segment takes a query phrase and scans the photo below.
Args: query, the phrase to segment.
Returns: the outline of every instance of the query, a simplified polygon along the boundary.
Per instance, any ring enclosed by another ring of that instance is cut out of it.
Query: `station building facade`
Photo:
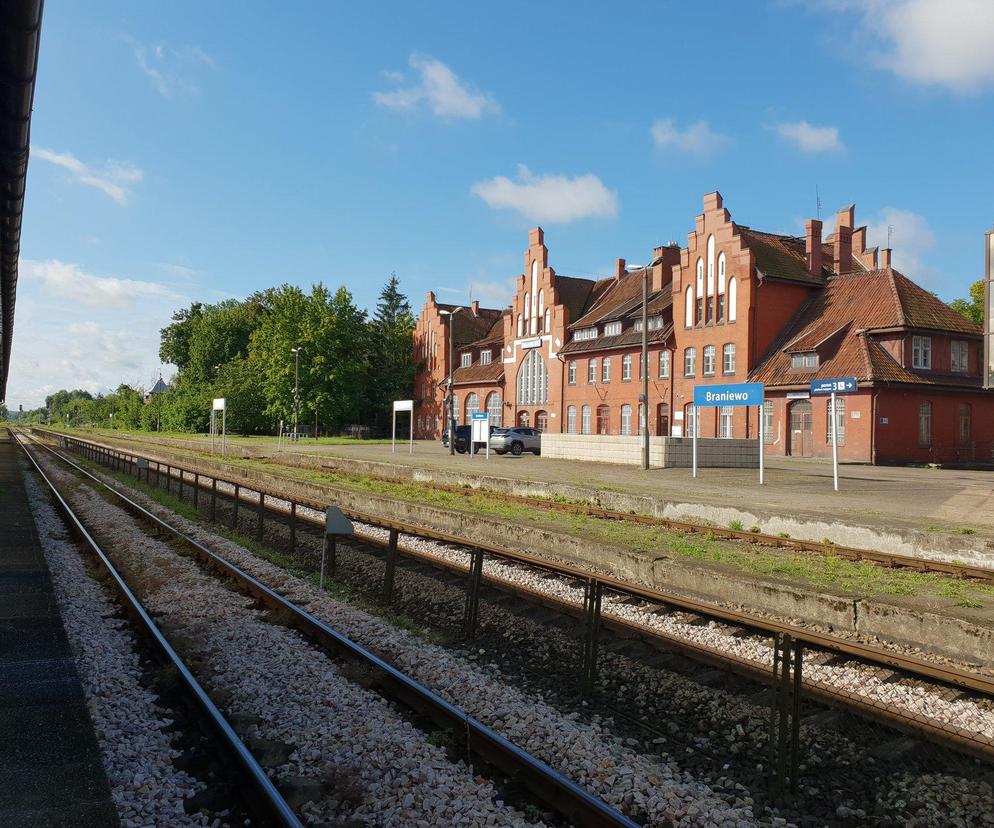
[[[455,358],[451,373],[457,423],[467,422],[473,411],[488,410],[493,423],[527,425],[552,432],[637,435],[647,409],[649,433],[663,437],[759,438],[760,412],[755,408],[721,407],[693,410],[695,385],[763,381],[767,398],[761,415],[767,453],[818,458],[831,455],[829,400],[807,393],[812,379],[856,376],[858,392],[838,399],[835,409],[841,459],[866,462],[991,462],[994,451],[994,394],[982,388],[982,330],[893,268],[890,251],[866,247],[866,226],[856,227],[854,206],[838,211],[834,232],[823,240],[821,221],[808,220],[803,237],[765,232],[734,222],[719,192],[707,194],[684,248],[674,243],[654,249],[650,266],[629,269],[620,258],[612,274],[597,280],[558,275],[551,266],[542,228],[533,228],[511,304],[503,310],[472,307],[461,310],[438,304],[430,292],[415,332],[416,378],[415,430],[419,438],[437,438],[445,427],[444,404],[449,387],[448,340],[451,325]],[[648,295],[648,407],[641,402],[642,280]]]

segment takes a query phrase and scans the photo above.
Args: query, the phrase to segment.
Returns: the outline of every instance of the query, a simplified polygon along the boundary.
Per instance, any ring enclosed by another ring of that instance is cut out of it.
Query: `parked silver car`
[[[525,451],[529,451],[539,456],[541,452],[541,432],[537,429],[525,427],[513,427],[511,428],[495,429],[492,433],[489,440],[489,446],[491,450],[502,455],[509,452],[517,457]]]

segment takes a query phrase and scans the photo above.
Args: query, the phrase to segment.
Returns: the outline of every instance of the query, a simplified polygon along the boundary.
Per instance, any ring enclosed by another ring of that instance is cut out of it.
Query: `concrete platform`
[[[81,685],[69,647],[25,491],[15,448],[5,433],[0,436],[0,826],[115,826],[119,824]]]

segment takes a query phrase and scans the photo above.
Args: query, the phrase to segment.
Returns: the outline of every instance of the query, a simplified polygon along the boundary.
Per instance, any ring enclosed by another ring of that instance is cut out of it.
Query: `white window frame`
[[[912,340],[912,367],[918,369],[929,370],[932,366],[932,341],[930,336],[913,335]]]
[[[589,359],[587,364],[588,370],[588,384],[597,384],[597,376],[598,366],[596,357]]]
[[[583,405],[581,411],[581,433],[587,435],[591,434],[592,423],[591,418],[592,411],[590,405]]]
[[[611,357],[605,357],[602,359],[601,376],[601,383],[609,383],[611,376]]]
[[[605,324],[604,329],[604,336],[612,336],[621,334],[622,330],[622,321],[614,321]]]
[[[461,356],[460,367],[466,368],[472,366],[472,353],[462,353]]]
[[[480,364],[483,365],[491,364],[492,360],[492,352],[489,348],[485,350],[481,350],[480,355]]]
[[[659,352],[659,366],[658,377],[661,379],[667,379],[670,377],[671,365],[671,353],[668,349],[664,349]]]
[[[574,434],[576,433],[576,405],[570,405],[567,409],[567,433]]]
[[[733,343],[727,343],[723,345],[722,357],[723,361],[723,374],[734,374],[736,369],[736,345]]]
[[[706,345],[703,350],[702,367],[703,376],[714,376],[716,367],[716,346],[712,345]]]
[[[696,348],[692,346],[684,349],[684,376],[688,377],[692,377],[696,376]]]
[[[622,358],[622,381],[631,381],[632,377],[632,354],[624,354]]]
[[[730,406],[719,406],[718,410],[719,430],[718,438],[729,439],[733,437],[733,419],[734,407]]]
[[[632,433],[632,409],[630,404],[623,404],[621,407],[621,434],[629,437]]]
[[[572,385],[576,385],[576,371],[577,365],[576,360],[571,360],[568,364],[568,384]]]
[[[837,441],[837,445],[841,446],[845,446],[846,408],[846,402],[845,397],[836,395],[834,415],[836,419]],[[832,442],[831,419],[833,413],[831,397],[826,397],[826,444],[830,446]]]
[[[964,373],[969,370],[969,344],[964,340],[959,340],[953,339],[950,348],[951,372]]]
[[[596,339],[598,331],[596,327],[589,327],[587,328],[579,329],[574,332],[573,336],[573,340],[580,341]]]

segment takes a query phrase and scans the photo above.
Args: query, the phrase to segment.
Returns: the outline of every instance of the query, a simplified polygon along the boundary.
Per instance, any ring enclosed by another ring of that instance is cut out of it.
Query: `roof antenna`
[[[820,220],[820,214],[822,203],[820,197],[818,185],[816,183],[816,219]]]
[[[887,248],[891,250],[891,239],[894,227],[895,225],[889,224],[887,228]]]

